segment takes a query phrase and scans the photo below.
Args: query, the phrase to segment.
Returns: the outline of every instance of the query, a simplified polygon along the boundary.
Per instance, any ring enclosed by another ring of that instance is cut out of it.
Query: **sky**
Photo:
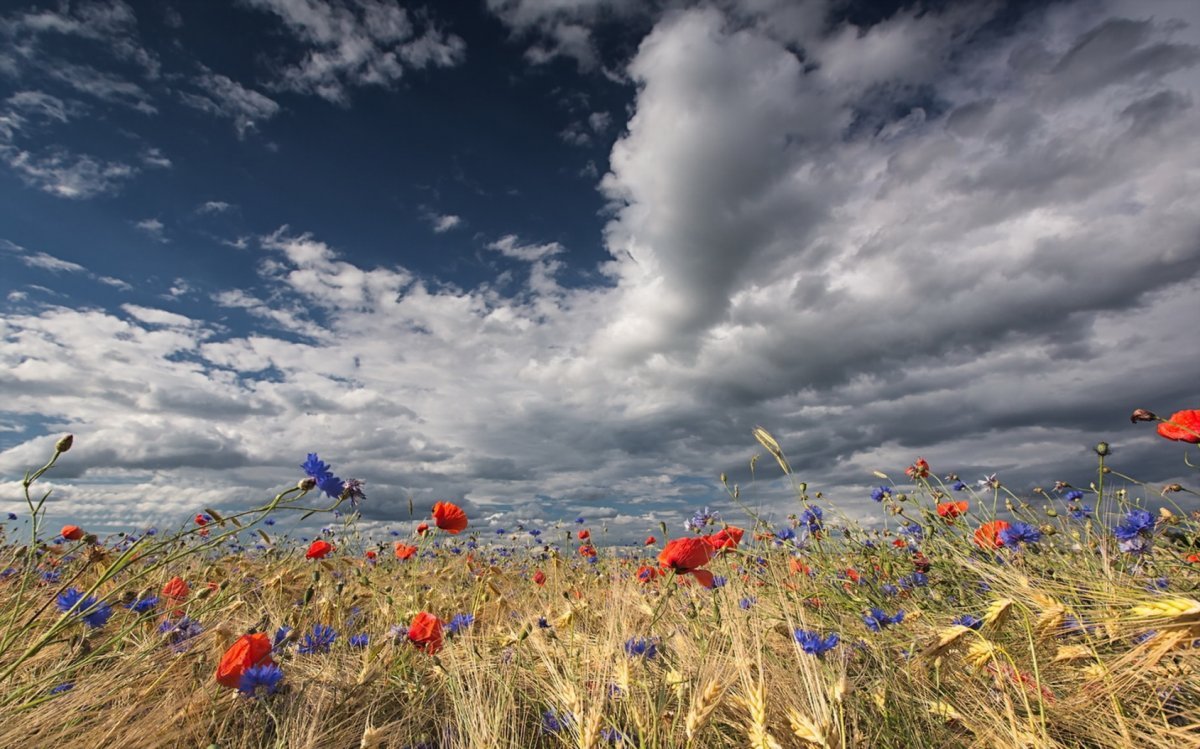
[[[294,483],[309,451],[366,484],[363,524],[401,528],[439,499],[458,501],[480,528],[588,517],[619,540],[639,537],[662,521],[675,530],[704,504],[744,521],[717,478],[725,473],[748,506],[777,520],[798,509],[789,487],[751,433],[758,424],[775,435],[800,479],[831,509],[868,524],[886,520],[869,495],[879,470],[903,485],[903,469],[918,457],[971,483],[993,473],[1019,496],[1060,479],[1085,488],[1095,475],[1095,442],[1109,441],[1114,468],[1154,485],[1136,494],[1155,507],[1164,483],[1196,484],[1184,447],[1127,418],[1135,407],[1168,414],[1200,405],[1200,120],[1200,4],[1192,2],[854,2],[850,0],[481,0],[420,4],[399,0],[308,0],[7,2],[0,9],[0,508],[22,512],[20,477],[45,461],[59,435],[75,433],[75,445],[47,480],[49,517],[104,531],[183,521],[202,508],[242,509]]]

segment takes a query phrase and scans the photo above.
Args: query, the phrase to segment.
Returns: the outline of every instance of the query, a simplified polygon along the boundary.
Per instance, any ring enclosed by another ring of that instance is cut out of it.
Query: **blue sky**
[[[632,0],[503,0],[423,5],[385,0],[253,0],[213,3],[6,2],[0,25],[0,486],[16,511],[21,471],[38,464],[62,431],[78,438],[56,479],[52,515],[103,528],[186,517],[201,506],[236,507],[292,480],[309,450],[367,482],[366,522],[388,524],[441,498],[460,500],[483,525],[593,515],[627,538],[665,521],[677,527],[700,504],[727,505],[715,477],[726,472],[752,504],[778,519],[795,508],[768,469],[749,474],[755,424],[774,432],[802,477],[851,517],[882,522],[868,496],[877,469],[898,477],[917,455],[970,481],[995,472],[1018,493],[1061,479],[1086,486],[1093,443],[1108,439],[1126,471],[1156,485],[1189,478],[1182,449],[1127,421],[1133,407],[1169,412],[1199,406],[1194,321],[1200,309],[1200,122],[1200,10],[1193,2],[926,3],[759,0],[649,3]]]

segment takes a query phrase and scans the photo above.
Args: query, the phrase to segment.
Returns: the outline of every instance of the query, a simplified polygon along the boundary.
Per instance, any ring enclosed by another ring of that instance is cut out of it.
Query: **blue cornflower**
[[[286,644],[289,636],[294,629],[285,625],[279,627],[276,632],[273,639],[273,648],[277,649],[282,645]]]
[[[822,529],[823,517],[823,512],[821,508],[816,506],[812,506],[805,509],[801,516],[801,521],[807,525],[810,533],[817,533]]]
[[[126,608],[140,614],[148,611],[154,608],[159,603],[159,598],[154,596],[143,598],[139,598],[125,605]]]
[[[881,586],[881,591],[886,595],[893,596],[899,594],[899,588],[895,585],[890,583],[886,583]]]
[[[899,583],[900,587],[906,590],[910,590],[916,587],[921,587],[928,584],[927,576],[923,573],[919,572],[914,572],[913,574],[900,578]]]
[[[1094,511],[1092,506],[1085,504],[1077,506],[1071,508],[1069,513],[1074,520],[1082,521],[1091,518]]]
[[[543,713],[542,717],[541,728],[543,734],[556,734],[564,730],[568,729],[573,722],[573,716],[568,712],[560,713],[552,708]]]
[[[65,682],[54,687],[49,691],[52,695],[64,693],[73,689],[75,684],[71,682]]]
[[[794,638],[804,652],[819,657],[839,644],[841,638],[836,632],[823,637],[816,631],[797,629],[794,632]]]
[[[43,571],[40,576],[43,582],[50,584],[55,584],[60,582],[61,574],[58,570],[49,570],[47,571]]]
[[[1133,637],[1134,644],[1140,645],[1157,635],[1157,630],[1148,630]]]
[[[308,476],[315,480],[318,488],[332,498],[336,499],[340,498],[343,488],[344,482],[333,474],[329,465],[319,459],[316,453],[310,453],[304,463],[300,466]]]
[[[247,668],[243,673],[239,681],[238,688],[241,693],[251,697],[255,696],[259,689],[263,689],[268,694],[274,693],[280,681],[283,677],[283,673],[279,666],[274,664],[266,664]]]
[[[1166,577],[1160,577],[1149,580],[1147,585],[1145,586],[1147,590],[1151,591],[1164,590],[1168,588],[1169,584],[1169,579]]]
[[[975,630],[979,629],[982,624],[982,619],[978,617],[968,614],[964,614],[955,618],[952,622],[952,624],[963,626]]]
[[[475,618],[473,614],[466,613],[457,614],[446,624],[446,630],[451,635],[458,635],[464,631],[473,624]]]
[[[112,614],[111,606],[103,601],[98,602],[93,596],[86,596],[80,591],[72,587],[59,594],[56,599],[57,607],[64,613],[75,607],[74,615],[83,621],[89,628],[96,629],[103,627]]]
[[[10,512],[6,514],[9,521],[13,521],[18,519],[18,516],[14,513]]]
[[[203,629],[199,622],[185,616],[177,622],[166,620],[159,626],[158,631],[166,636],[167,641],[173,650],[181,652],[191,645],[191,640],[202,634]]]
[[[868,629],[873,632],[877,632],[894,624],[897,624],[903,621],[904,615],[903,610],[899,610],[895,615],[890,616],[880,608],[872,607],[868,613],[863,615],[862,618]]]
[[[580,516],[576,518],[574,522],[577,524],[584,524],[586,521],[584,517]]]
[[[786,541],[795,539],[796,535],[794,529],[789,526],[785,526],[775,534],[780,541]]]
[[[265,525],[270,526],[272,526],[276,524],[276,520],[273,518],[268,517],[263,521]]]
[[[621,744],[625,742],[625,736],[617,729],[609,727],[601,728],[600,736],[610,744]]]
[[[547,629],[552,628],[545,617],[542,616],[538,618],[537,624],[539,628]]]
[[[952,485],[952,489],[957,492],[963,491],[967,488],[967,484],[961,480],[956,480]]]
[[[1017,548],[1023,544],[1031,544],[1039,542],[1042,535],[1040,531],[1030,524],[1018,521],[1014,521],[1009,527],[998,532],[999,539],[1007,548]]]
[[[716,524],[721,522],[721,517],[718,511],[712,511],[706,506],[703,510],[696,513],[685,524],[685,528],[691,531],[698,532],[702,531],[705,527]]]
[[[1145,510],[1135,508],[1128,511],[1124,520],[1114,530],[1114,536],[1121,540],[1126,540],[1135,535],[1153,533],[1155,520],[1152,514]]]
[[[719,588],[725,586],[728,581],[726,577],[718,575],[713,576],[713,589]]]
[[[1069,502],[1076,502],[1082,500],[1084,495],[1083,491],[1077,489],[1073,489],[1063,494],[1063,500]]]
[[[748,596],[743,598],[739,601],[739,606],[744,610],[748,610],[756,603],[757,599],[752,596]]]
[[[908,536],[915,540],[922,540],[924,536],[924,530],[922,526],[916,523],[907,523],[899,527],[898,532]]]
[[[657,654],[657,643],[654,639],[634,637],[628,640],[624,646],[625,651],[629,657],[642,657],[647,660],[652,660]]]
[[[330,627],[325,625],[315,624],[311,633],[304,633],[304,643],[297,649],[300,654],[310,654],[329,653],[332,644],[339,634]]]
[[[496,535],[501,536],[502,536],[507,534],[507,530],[504,528],[497,528],[495,531]]]
[[[529,535],[530,535],[536,538],[542,534],[542,529],[533,528],[528,531]]]
[[[882,502],[885,498],[889,498],[893,493],[893,488],[886,486],[879,486],[872,490],[871,495],[871,499],[877,502]]]
[[[357,508],[360,501],[366,499],[365,494],[363,490],[364,482],[355,478],[351,478],[343,482],[339,496],[349,501],[352,508]]]

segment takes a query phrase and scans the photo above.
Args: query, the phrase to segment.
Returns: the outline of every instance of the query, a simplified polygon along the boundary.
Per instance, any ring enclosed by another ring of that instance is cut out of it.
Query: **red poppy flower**
[[[660,574],[658,570],[648,565],[643,565],[637,570],[636,575],[637,579],[644,584],[652,581]]]
[[[443,638],[442,623],[437,617],[425,612],[421,612],[414,617],[407,634],[408,640],[420,649],[431,655],[436,654],[442,648]]]
[[[985,550],[993,550],[999,548],[1004,545],[1000,537],[1000,532],[1010,527],[1008,522],[1001,520],[995,520],[984,524],[977,529],[974,533],[974,541],[976,545]]]
[[[161,592],[164,597],[170,600],[177,601],[181,601],[186,600],[190,592],[188,584],[180,576],[175,576],[164,585]]]
[[[197,532],[200,537],[208,537],[209,535],[209,530],[206,528],[203,528]]]
[[[590,531],[586,529],[578,531],[578,538],[581,540],[586,540],[590,538]]]
[[[803,574],[807,575],[811,574],[811,568],[799,559],[793,558],[789,560],[789,569],[792,574]]]
[[[196,515],[194,519],[195,524],[202,527],[207,525],[209,521],[208,517],[202,513]]]
[[[455,504],[447,502],[437,502],[432,509],[432,514],[437,527],[451,534],[458,534],[468,526],[468,519],[464,511]]]
[[[272,648],[270,638],[264,633],[255,633],[242,636],[232,644],[222,657],[216,671],[216,680],[220,685],[231,688],[237,688],[244,672],[249,668],[273,663],[270,654]]]
[[[73,525],[64,525],[59,534],[65,539],[73,541],[77,541],[84,537],[84,531],[79,526]]]
[[[736,549],[740,543],[744,535],[744,530],[733,526],[729,526],[714,534],[704,537],[708,542],[715,549],[721,550],[726,549]]]
[[[536,570],[532,578],[535,583],[539,586],[544,586],[547,578],[545,574],[542,570]]]
[[[949,520],[964,515],[968,508],[969,502],[965,501],[951,501],[940,503],[936,507],[938,515]]]
[[[583,557],[592,557],[597,556],[597,552],[595,548],[589,544],[584,544],[579,547],[578,550],[579,555]]]
[[[1200,444],[1200,410],[1183,410],[1175,413],[1165,422],[1158,425],[1157,430],[1160,435],[1167,439],[1195,444]]]
[[[425,535],[429,528],[428,523],[422,522],[416,528],[416,532],[420,535]]]
[[[705,539],[694,537],[675,538],[667,544],[657,558],[661,567],[673,570],[679,575],[692,574],[706,587],[713,588],[713,577],[710,572],[699,568],[708,563],[716,553],[716,549]]]
[[[399,541],[394,544],[394,553],[397,559],[404,560],[412,558],[418,550],[418,546],[409,545]]]
[[[897,538],[891,542],[894,548],[904,548],[909,544],[905,539]]]
[[[861,575],[854,568],[849,568],[844,571],[846,575],[852,582],[857,583],[861,581]]]
[[[927,461],[923,458],[918,458],[914,464],[908,467],[905,471],[906,475],[913,479],[922,478],[927,478],[930,474],[930,467]]]
[[[1192,554],[1187,556],[1185,561],[1192,564],[1200,564],[1200,554]]]
[[[333,545],[323,540],[318,539],[311,544],[304,556],[308,559],[322,559],[335,549]]]
[[[644,546],[650,546],[655,544],[658,540],[653,536],[648,536],[644,542]]]
[[[374,550],[367,550],[365,553],[365,557],[369,560],[375,560],[377,557],[377,552]]]

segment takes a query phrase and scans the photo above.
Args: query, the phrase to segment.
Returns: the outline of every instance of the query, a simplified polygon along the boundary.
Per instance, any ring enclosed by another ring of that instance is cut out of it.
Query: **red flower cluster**
[[[305,557],[308,559],[322,559],[334,550],[333,545],[323,540],[318,539],[312,543],[306,552]]]
[[[264,632],[244,635],[234,642],[223,655],[216,671],[216,680],[220,685],[231,688],[237,688],[244,672],[251,667],[273,664],[270,654],[272,649],[271,640]]]
[[[923,458],[918,458],[915,462],[904,471],[908,477],[915,479],[927,478],[930,474],[930,467],[927,461]]]
[[[952,501],[940,503],[936,507],[938,515],[949,521],[966,513],[969,505],[967,501]]]
[[[977,529],[974,533],[974,541],[976,545],[985,550],[995,550],[1005,545],[1000,537],[1000,532],[1011,527],[1008,522],[1001,520],[995,520],[984,524]]]
[[[1159,435],[1167,439],[1195,444],[1200,444],[1200,410],[1183,410],[1175,413],[1166,421],[1158,425],[1157,430]]]
[[[394,553],[396,558],[400,560],[406,560],[412,558],[418,550],[418,546],[409,545],[399,541],[394,543]]]
[[[431,655],[436,654],[442,648],[443,640],[442,622],[434,615],[424,612],[420,612],[415,616],[410,625],[407,635],[408,640],[418,648]]]
[[[432,514],[436,526],[450,534],[455,535],[466,529],[468,525],[468,519],[464,511],[455,504],[448,502],[437,502],[432,509]]]

